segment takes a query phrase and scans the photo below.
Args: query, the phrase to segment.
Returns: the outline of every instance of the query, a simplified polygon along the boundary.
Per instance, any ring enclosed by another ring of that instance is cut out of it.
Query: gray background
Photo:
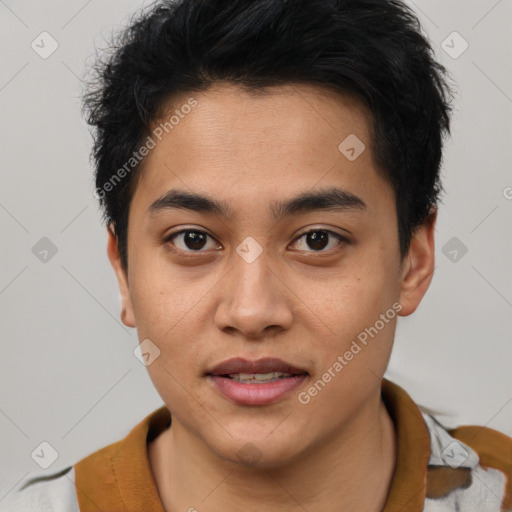
[[[88,157],[92,140],[79,112],[80,75],[111,28],[126,23],[131,13],[142,5],[139,1],[33,1],[0,0],[1,67],[0,72],[1,149],[0,226],[2,238],[0,256],[0,310],[2,331],[0,369],[0,499],[24,477],[44,472],[30,456],[43,440],[54,446],[59,458],[46,470],[49,474],[126,435],[131,428],[162,403],[143,366],[132,354],[137,344],[136,332],[120,324],[117,285],[106,255],[106,236],[93,190],[92,172]],[[399,320],[395,349],[386,376],[405,388],[418,403],[441,411],[439,418],[449,427],[461,424],[483,424],[512,436],[512,229],[512,174],[510,170],[512,138],[512,0],[418,0],[409,4],[416,10],[441,62],[448,67],[457,87],[452,138],[447,141],[443,169],[446,194],[439,215],[436,237],[436,272],[430,289],[415,315]],[[44,60],[30,45],[44,31],[49,32],[59,45],[54,53]],[[49,238],[58,251],[43,263],[32,250],[43,236]],[[459,55],[463,42],[452,32],[456,31],[468,42],[469,48]],[[443,41],[450,46],[451,57],[442,47]]]

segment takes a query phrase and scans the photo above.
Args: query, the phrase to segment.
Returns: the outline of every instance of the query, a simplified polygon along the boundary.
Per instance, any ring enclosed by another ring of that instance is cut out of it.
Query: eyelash
[[[338,239],[339,242],[335,249],[344,244],[348,244],[349,240],[345,237],[337,233],[327,229],[314,228],[298,235],[292,243],[295,243],[302,238],[311,233],[323,232],[333,236],[334,238]],[[172,243],[175,247],[175,245],[171,240],[181,234],[192,232],[202,234],[214,240],[216,240],[206,232],[198,229],[188,228],[190,229],[183,229],[179,231],[171,233],[164,238],[163,243]],[[195,250],[190,250],[176,249],[183,253],[192,254],[204,252],[208,252],[201,250],[193,251]],[[312,250],[307,252],[318,253],[329,253],[333,251],[332,249],[327,251],[323,250],[317,251]]]

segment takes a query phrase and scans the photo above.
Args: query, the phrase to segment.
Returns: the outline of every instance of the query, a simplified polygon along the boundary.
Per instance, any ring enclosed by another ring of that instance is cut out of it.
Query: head
[[[147,370],[178,425],[199,437],[218,456],[236,462],[239,450],[250,442],[257,446],[263,465],[302,456],[349,425],[354,414],[373,400],[389,360],[398,315],[409,315],[417,308],[431,281],[434,264],[434,230],[439,194],[443,136],[449,132],[449,87],[415,16],[403,3],[394,0],[296,1],[185,0],[157,3],[145,9],[119,37],[110,53],[96,63],[97,76],[83,100],[88,122],[95,127],[96,190],[108,229],[108,253],[121,289],[123,323],[137,329],[140,341],[149,339],[161,352]],[[209,373],[219,363],[233,357],[276,357],[301,369],[306,377],[295,393],[263,405],[236,403],[220,394]],[[343,403],[347,406],[333,414],[332,403]]]

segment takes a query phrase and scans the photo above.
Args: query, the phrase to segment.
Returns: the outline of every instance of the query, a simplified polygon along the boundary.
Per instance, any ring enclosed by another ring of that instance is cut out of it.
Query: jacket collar
[[[119,510],[121,504],[124,509],[136,512],[164,512],[150,467],[147,448],[147,444],[171,424],[171,415],[165,405],[153,412],[136,425],[124,439],[103,448],[83,459],[75,465],[77,494],[81,512],[92,512],[99,509],[112,510]],[[449,436],[443,429],[429,423],[434,429],[431,435],[426,423],[427,417],[402,388],[387,379],[383,379],[381,385],[382,398],[394,424],[397,442],[397,458],[394,475],[383,512],[421,512],[425,501],[427,472],[428,464],[447,464],[445,450]],[[466,463],[475,464],[474,453],[466,444],[461,447],[469,453],[471,458]],[[462,456],[460,452],[454,452],[454,456]],[[431,438],[434,449],[431,455]]]

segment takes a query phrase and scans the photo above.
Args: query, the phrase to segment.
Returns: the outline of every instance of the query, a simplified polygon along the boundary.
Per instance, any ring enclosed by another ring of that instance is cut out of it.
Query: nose
[[[220,292],[219,303],[215,315],[215,322],[218,328],[224,332],[253,340],[261,340],[290,328],[293,317],[291,302],[293,294],[278,274],[278,268],[272,268],[272,263],[264,252],[254,261],[248,262],[237,254],[233,255],[233,267],[226,277]]]

